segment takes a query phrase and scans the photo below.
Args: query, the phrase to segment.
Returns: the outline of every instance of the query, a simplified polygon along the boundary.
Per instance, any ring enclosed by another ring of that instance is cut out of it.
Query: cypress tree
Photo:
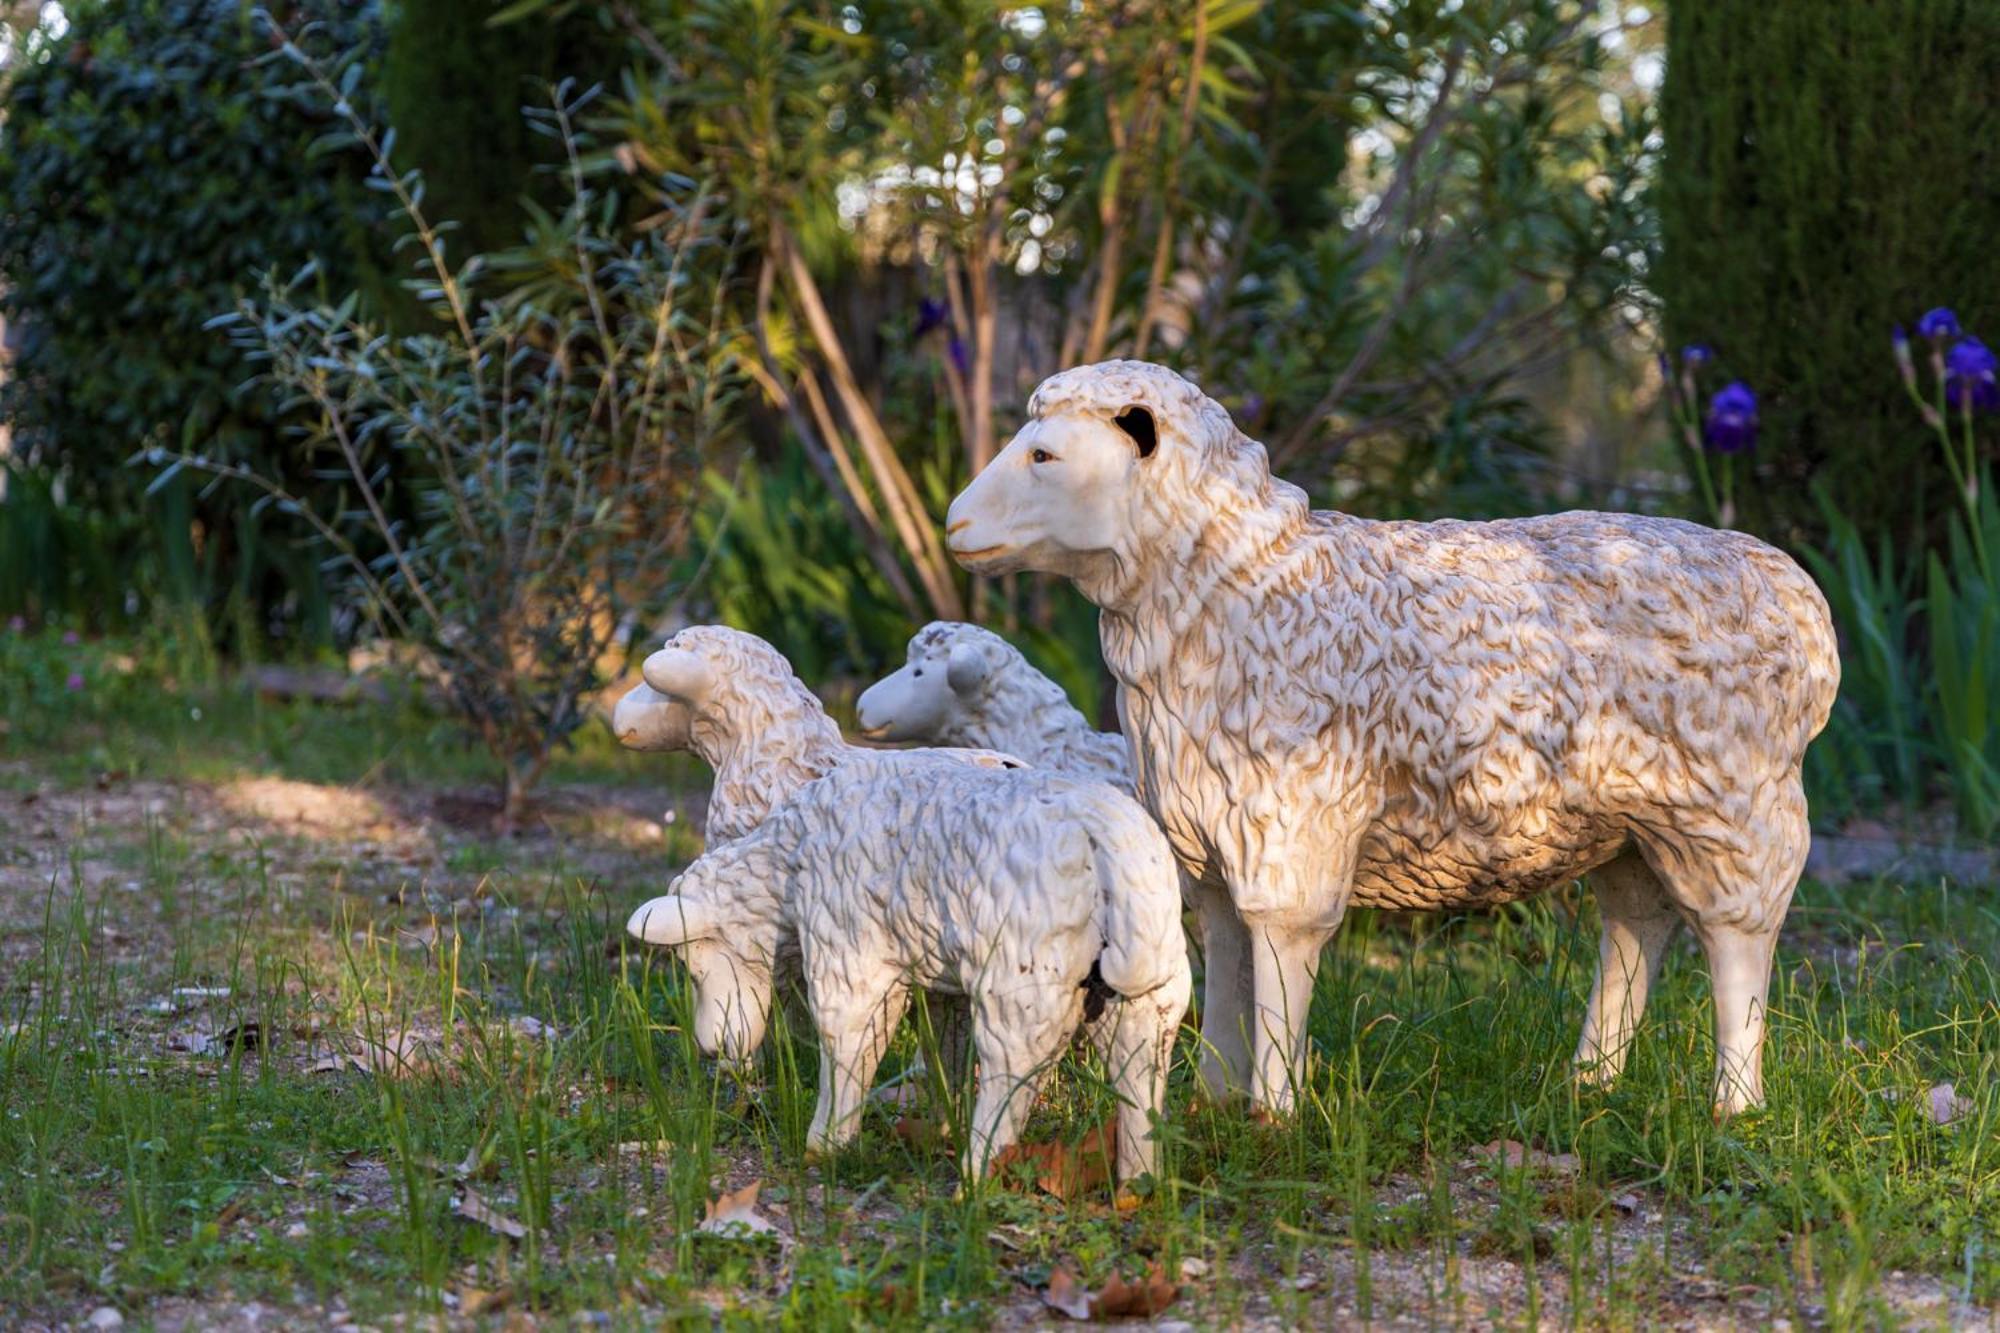
[[[426,211],[434,221],[451,221],[458,229],[447,241],[454,256],[493,252],[521,244],[526,219],[522,198],[557,198],[536,169],[556,159],[550,143],[528,129],[522,109],[548,105],[547,86],[563,78],[615,85],[621,46],[588,8],[559,17],[536,15],[494,27],[491,21],[503,6],[495,0],[398,0],[391,12],[383,85],[390,123],[397,129],[396,165],[423,170]]]
[[[1810,487],[1822,481],[1834,502],[1866,530],[1918,545],[1938,541],[1951,500],[1943,464],[1898,382],[1890,352],[1890,330],[1934,305],[1952,305],[1970,332],[2000,338],[2000,177],[1994,170],[2000,139],[2000,0],[1817,0],[1810,4],[1772,4],[1767,0],[1682,0],[1667,9],[1667,76],[1661,103],[1665,148],[1659,187],[1662,255],[1656,281],[1672,346],[1704,341],[1718,349],[1722,375],[1745,378],[1761,396],[1763,429],[1751,484],[1738,483],[1739,522],[1784,542],[1814,541],[1822,527]]]

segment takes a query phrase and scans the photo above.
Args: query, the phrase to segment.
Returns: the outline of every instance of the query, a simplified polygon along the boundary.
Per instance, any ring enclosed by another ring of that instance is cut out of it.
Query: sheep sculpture
[[[720,625],[689,626],[670,637],[642,666],[643,681],[623,696],[613,710],[612,728],[623,746],[642,751],[693,751],[715,770],[703,835],[710,846],[749,834],[798,789],[857,755],[930,756],[985,768],[1018,769],[1026,766],[1015,757],[989,750],[952,748],[889,752],[866,750],[848,744],[816,695],[799,679],[782,653],[760,637]],[[963,1058],[968,1019],[961,1001],[941,996],[935,1015],[943,1075],[955,1085],[967,1072]],[[788,940],[782,952],[788,976],[794,948]]]
[[[1062,687],[1032,666],[1018,649],[993,632],[971,624],[939,621],[927,625],[909,641],[906,664],[862,693],[856,705],[860,734],[874,740],[978,747],[1015,754],[1032,766],[1107,783],[1129,793],[1133,790],[1127,746],[1123,736],[1096,731],[1070,702]]]
[[[1685,920],[1706,953],[1714,991],[1718,1115],[1761,1103],[1764,1006],[1776,938],[1806,856],[1809,834],[1800,770],[1807,743],[1824,726],[1839,683],[1835,641],[1824,597],[1794,561],[1752,537],[1667,519],[1583,512],[1496,522],[1377,522],[1311,509],[1303,490],[1271,475],[1264,447],[1241,434],[1224,408],[1171,370],[1127,360],[1054,375],[1032,395],[1026,425],[949,507],[946,540],[962,565],[986,575],[1032,569],[1065,575],[1096,605],[1140,793],[1196,879],[1209,968],[1203,1038],[1268,1111],[1288,1110],[1303,1066],[1305,1018],[1321,949],[1350,905],[1447,910],[1514,900],[1590,872],[1602,920],[1599,964],[1576,1056],[1581,1078],[1606,1083],[1616,1077],[1669,941]],[[1226,1026],[1248,1009],[1248,1043]]]
[[[1017,1138],[1041,1079],[1085,1018],[1120,1093],[1117,1176],[1127,1182],[1156,1164],[1150,1121],[1161,1112],[1172,1042],[1191,990],[1175,861],[1163,834],[1136,801],[1107,787],[1036,770],[1005,772],[931,754],[887,753],[850,759],[802,787],[750,832],[700,857],[664,895],[638,908],[628,924],[633,936],[681,951],[696,986],[695,1037],[705,1052],[742,1058],[761,1042],[771,1002],[774,963],[785,940],[796,940],[821,1054],[819,1096],[807,1143],[821,1153],[851,1139],[870,1084],[913,986],[969,996],[980,1074],[961,1168],[974,1180]]]
[[[818,697],[799,679],[784,656],[758,636],[723,626],[689,626],[670,637],[642,665],[643,682],[623,696],[613,710],[612,728],[622,745],[640,751],[692,751],[709,763],[714,773],[704,835],[711,844],[740,837],[758,826],[774,808],[807,782],[827,773],[854,755],[883,753],[848,745]],[[1023,768],[1021,760],[990,750],[958,748],[925,752],[984,767]]]

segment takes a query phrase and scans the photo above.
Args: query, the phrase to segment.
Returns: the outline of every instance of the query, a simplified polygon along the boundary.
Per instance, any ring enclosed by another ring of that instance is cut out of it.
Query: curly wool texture
[[[1764,1009],[1773,947],[1810,841],[1800,770],[1807,744],[1827,722],[1840,670],[1825,598],[1795,562],[1755,538],[1669,519],[1581,512],[1498,522],[1376,522],[1310,509],[1304,492],[1270,474],[1264,447],[1241,434],[1225,410],[1173,371],[1139,362],[1111,362],[1060,373],[1036,390],[1023,429],[952,504],[946,528],[958,559],[983,574],[1034,568],[1067,575],[1099,608],[1102,649],[1116,679],[1138,789],[1195,879],[1211,961],[1203,1043],[1232,1079],[1254,1043],[1256,1096],[1282,1110],[1301,1076],[1305,1010],[1320,949],[1351,903],[1409,909],[1460,908],[1514,900],[1591,871],[1604,921],[1598,974],[1577,1057],[1594,1079],[1613,1078],[1676,924],[1692,923],[1709,958],[1717,1011],[1718,1108],[1726,1113],[1760,1102]],[[1233,1006],[1252,994],[1254,1022],[1235,1035]]]
[[[897,738],[992,749],[1018,755],[1030,765],[1107,783],[1127,792],[1133,791],[1128,748],[1123,736],[1094,729],[1057,683],[1031,665],[1020,651],[1000,635],[973,624],[940,621],[929,624],[910,640],[906,666],[862,695],[859,706],[863,727],[869,727],[871,701],[882,714],[881,727]],[[970,662],[974,670],[954,681],[954,665]],[[896,714],[907,699],[908,722]],[[914,698],[928,686],[925,698]]]
[[[770,812],[805,784],[829,772],[853,755],[877,753],[847,744],[817,696],[798,678],[787,659],[765,640],[742,631],[713,625],[683,629],[666,640],[662,650],[687,654],[706,668],[705,688],[694,698],[641,685],[621,700],[617,711],[619,736],[686,735],[688,747],[710,764],[715,774],[707,816],[706,837],[711,844],[740,837],[760,825]],[[1019,767],[1021,761],[995,752],[966,750],[951,755],[962,762],[991,767]],[[668,724],[660,714],[684,708],[686,717]]]
[[[1823,595],[1791,559],[1757,539],[1669,519],[1581,512],[1498,522],[1374,522],[1309,509],[1304,491],[1270,475],[1264,447],[1240,434],[1225,409],[1176,374],[1144,363],[1114,362],[1055,375],[1033,395],[1030,416],[1144,403],[1182,448],[1159,448],[1132,549],[1088,594],[1099,604],[1106,661],[1120,682],[1142,790],[1192,869],[1225,872],[1244,911],[1335,913],[1340,905],[1276,868],[1309,852],[1315,881],[1338,882],[1328,868],[1351,865],[1355,903],[1437,909],[1505,901],[1569,880],[1637,837],[1671,862],[1717,859],[1733,873],[1704,875],[1694,907],[1754,923],[1773,909],[1767,815],[1804,816],[1796,780],[1806,744],[1825,724],[1838,684],[1838,656]]]
[[[1168,1051],[1190,989],[1176,866],[1162,833],[1137,802],[1109,788],[1042,771],[998,772],[932,754],[859,755],[802,788],[753,831],[694,862],[669,894],[634,913],[631,929],[642,938],[683,946],[704,939],[753,963],[748,969],[703,968],[708,977],[757,976],[786,933],[799,939],[810,1005],[838,1091],[824,1079],[813,1141],[835,1142],[851,1130],[850,1086],[865,1091],[912,986],[970,996],[981,1071],[974,1164],[1012,1139],[1033,1100],[1032,1087],[1084,1017],[1085,980],[1095,968],[1119,1001],[1111,1025],[1112,1071],[1134,1115],[1132,1171],[1148,1167],[1147,1115],[1159,1112]],[[768,986],[762,995],[701,996],[701,1008],[758,1015],[769,1006]]]

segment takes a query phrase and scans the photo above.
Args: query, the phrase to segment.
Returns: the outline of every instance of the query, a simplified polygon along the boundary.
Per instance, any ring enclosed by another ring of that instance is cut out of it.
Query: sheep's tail
[[[1092,808],[1090,832],[1100,892],[1097,921],[1104,946],[1097,965],[1104,982],[1116,993],[1129,997],[1146,994],[1186,972],[1188,965],[1181,920],[1182,907],[1178,866],[1163,832],[1134,800],[1099,784],[1078,784]]]
[[[1825,728],[1839,690],[1841,667],[1836,633],[1826,598],[1814,579],[1789,556],[1773,550],[1767,563],[1767,580],[1797,631],[1799,649],[1803,656],[1804,712],[1798,720],[1803,730],[1797,741],[1801,749]]]

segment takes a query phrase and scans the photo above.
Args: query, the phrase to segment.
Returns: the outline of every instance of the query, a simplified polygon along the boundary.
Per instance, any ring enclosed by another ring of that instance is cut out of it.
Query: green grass
[[[1706,976],[1691,948],[1671,957],[1623,1081],[1609,1094],[1576,1089],[1567,1068],[1596,952],[1589,895],[1578,889],[1487,915],[1407,918],[1356,912],[1327,955],[1314,1005],[1312,1085],[1295,1120],[1266,1127],[1236,1109],[1193,1106],[1187,1062],[1176,1071],[1161,1176],[1136,1214],[1113,1213],[1103,1188],[1072,1202],[989,1188],[961,1201],[949,1151],[912,1147],[877,1107],[855,1147],[820,1168],[801,1165],[816,1076],[812,1042],[780,1024],[749,1083],[715,1073],[686,1038],[687,995],[674,965],[614,946],[626,908],[661,874],[656,854],[576,874],[573,845],[452,841],[422,886],[366,873],[345,849],[152,820],[79,826],[0,943],[0,1309],[70,1314],[109,1302],[138,1317],[162,1297],[344,1306],[364,1320],[505,1289],[516,1312],[607,1311],[617,1324],[976,1327],[1035,1312],[1033,1292],[1061,1264],[1087,1278],[1206,1263],[1171,1314],[1212,1325],[1252,1316],[1313,1323],[1421,1308],[1429,1321],[1643,1325],[1691,1308],[1721,1322],[1779,1314],[1842,1328],[1904,1323],[1886,1279],[1906,1272],[1990,1311],[2000,1296],[2000,899],[1989,885],[1803,886],[1779,950],[1764,1110],[1718,1126],[1708,1114],[1712,1057]],[[445,746],[392,740],[405,720],[356,710],[261,707],[209,691],[206,728],[169,724],[195,703],[76,708],[67,740],[14,689],[0,754],[17,789],[87,786],[107,751],[160,778],[210,779],[247,771],[370,780],[405,782],[470,782],[477,769]],[[320,1044],[414,1028],[435,1039],[422,1066],[399,1074],[307,1071]],[[1074,1140],[1105,1116],[1109,1100],[1085,1063],[1058,1075],[1030,1137]],[[698,1233],[708,1200],[758,1178],[791,1243]],[[214,1057],[169,1051],[166,1038],[203,1012],[217,1029],[255,1021],[264,1041]],[[1506,1137],[1580,1159],[1573,1176],[1482,1166],[1472,1149]],[[452,1214],[457,1165],[471,1158],[474,1190],[527,1228],[517,1242]],[[592,741],[566,780],[632,783],[670,770],[630,768]],[[1950,1129],[1929,1122],[1924,1090],[1952,1081],[1973,1110]],[[184,1015],[153,1012],[177,985],[230,988]],[[1496,1310],[1474,1275],[1501,1264],[1519,1298]],[[524,1035],[510,1021],[523,1013],[558,1027],[553,1042]],[[919,1043],[906,1032],[887,1072],[908,1064]]]

